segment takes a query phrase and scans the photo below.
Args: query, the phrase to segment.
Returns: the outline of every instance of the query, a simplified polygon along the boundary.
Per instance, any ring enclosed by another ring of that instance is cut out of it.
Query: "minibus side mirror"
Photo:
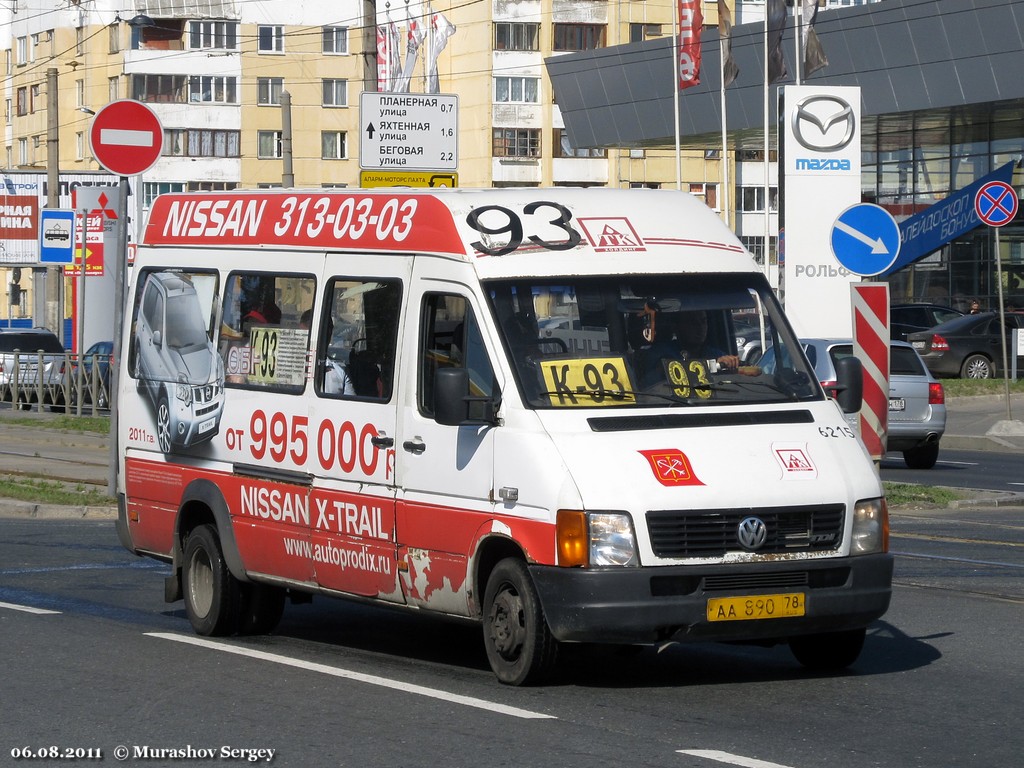
[[[496,421],[494,417],[495,405],[493,398],[470,395],[470,381],[469,372],[466,368],[448,367],[439,369],[435,372],[434,383],[434,417],[439,424],[451,426],[474,424],[494,425]],[[470,418],[470,404],[476,402],[484,403],[484,418]]]
[[[836,361],[837,383],[837,389],[836,399],[843,413],[854,413],[860,411],[863,398],[863,366],[860,360],[854,356],[848,356]]]

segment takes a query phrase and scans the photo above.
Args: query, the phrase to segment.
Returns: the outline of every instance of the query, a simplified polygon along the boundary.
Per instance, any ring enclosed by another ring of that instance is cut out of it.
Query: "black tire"
[[[157,439],[160,450],[165,454],[170,454],[172,449],[169,405],[166,393],[162,393],[158,402],[156,414],[156,421]]]
[[[483,601],[483,630],[485,647],[490,666],[501,683],[518,686],[543,682],[553,672],[557,658],[558,644],[552,635],[546,621],[535,586],[524,562],[514,557],[499,562],[488,579]]]
[[[240,612],[241,592],[239,582],[229,573],[215,528],[210,525],[201,525],[194,529],[186,539],[182,577],[184,598],[187,616],[197,634],[204,636],[224,636],[233,634],[238,630]]]
[[[790,649],[795,657],[803,666],[816,671],[835,671],[844,669],[854,663],[860,654],[865,640],[866,629],[861,629],[794,637],[789,640]]]
[[[972,354],[967,357],[962,364],[961,373],[961,378],[978,379],[989,379],[994,378],[994,372],[992,363],[985,355],[979,354]]]
[[[935,464],[937,460],[939,452],[939,443],[934,443],[906,450],[903,453],[904,460],[907,467],[911,469],[931,469]]]
[[[285,605],[286,593],[284,589],[256,583],[242,586],[242,602],[238,630],[240,634],[260,635],[270,633],[276,628],[282,617]]]

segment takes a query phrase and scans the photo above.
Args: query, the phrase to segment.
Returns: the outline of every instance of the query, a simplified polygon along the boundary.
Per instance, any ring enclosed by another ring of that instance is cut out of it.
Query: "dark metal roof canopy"
[[[1024,4],[1018,0],[889,0],[868,5],[820,12],[815,27],[830,64],[802,83],[809,85],[861,86],[864,146],[874,146],[874,131],[900,130],[931,116],[941,125],[964,111],[988,119],[988,104],[1003,101],[1016,116],[1018,135],[1024,135],[1024,19]],[[674,144],[672,38],[666,38],[547,58],[546,64],[570,141],[574,147],[663,147]],[[732,145],[756,149],[763,147],[764,51],[762,22],[733,27],[732,50],[741,74],[726,91],[727,128]],[[680,92],[680,139],[683,146],[703,148],[721,143],[720,40],[716,29],[703,30],[701,84]],[[794,30],[791,18],[782,46],[790,77],[773,85],[794,84]],[[774,87],[769,100],[770,125],[774,132],[776,101]]]

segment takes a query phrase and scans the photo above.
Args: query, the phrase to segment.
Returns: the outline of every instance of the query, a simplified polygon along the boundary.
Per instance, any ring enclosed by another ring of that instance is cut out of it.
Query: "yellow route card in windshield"
[[[635,405],[632,385],[625,359],[621,356],[606,357],[577,359],[551,359],[543,361],[541,367],[547,395],[551,405],[562,407]]]

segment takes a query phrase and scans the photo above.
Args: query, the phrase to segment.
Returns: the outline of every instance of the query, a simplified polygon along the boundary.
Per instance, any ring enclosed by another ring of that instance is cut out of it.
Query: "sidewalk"
[[[990,395],[946,399],[947,415],[946,432],[940,443],[942,448],[964,450],[986,450],[1018,453],[1024,453],[1024,394],[1011,394],[1009,408],[1012,419],[1008,418],[1006,397]]]

